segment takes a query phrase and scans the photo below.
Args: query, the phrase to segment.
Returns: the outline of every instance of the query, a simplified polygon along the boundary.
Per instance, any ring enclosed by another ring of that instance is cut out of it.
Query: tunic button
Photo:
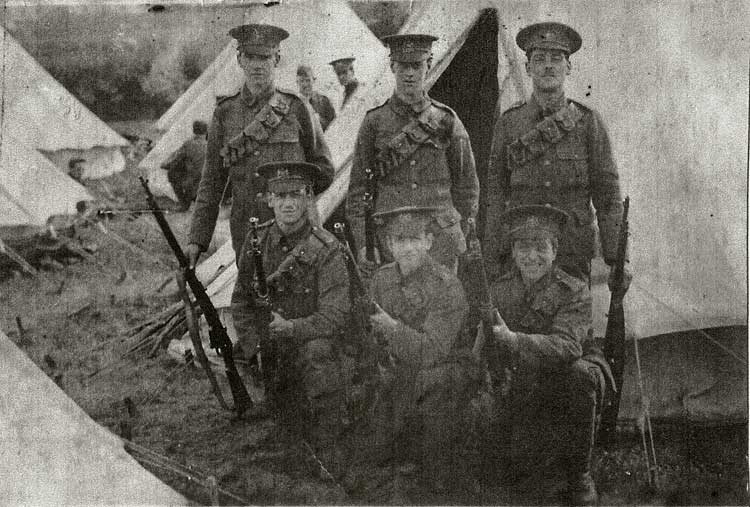
[[[551,161],[549,160],[544,160],[544,164],[545,166],[549,166],[551,163]]]
[[[255,151],[253,154],[253,155],[258,156],[260,155],[260,152],[259,151]]]
[[[412,189],[416,189],[418,187],[417,183],[412,183],[411,187]]]
[[[411,160],[410,163],[411,166],[413,166],[417,163],[416,162],[415,160]]]
[[[254,175],[255,177],[259,177],[260,176],[258,172],[255,172]]]
[[[281,248],[282,252],[286,252],[288,251],[288,247],[284,246]]]
[[[550,181],[546,181],[545,183],[544,181],[544,186],[546,187],[550,187],[551,183]]]
[[[305,288],[304,291],[305,294],[309,294],[311,291],[311,289],[309,288]]]

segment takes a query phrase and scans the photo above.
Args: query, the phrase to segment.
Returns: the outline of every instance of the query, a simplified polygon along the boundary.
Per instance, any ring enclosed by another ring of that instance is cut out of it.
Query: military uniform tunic
[[[228,180],[231,181],[233,200],[230,222],[230,229],[233,246],[239,260],[239,252],[246,235],[249,219],[254,216],[263,221],[272,218],[272,212],[262,198],[266,181],[256,173],[257,167],[265,163],[277,161],[306,161],[317,165],[332,177],[333,171],[329,150],[323,139],[319,123],[315,121],[309,106],[297,95],[291,92],[271,88],[258,96],[251,96],[246,86],[237,94],[219,101],[209,127],[206,160],[199,188],[188,241],[198,244],[205,250],[209,245],[215,225],[221,199]],[[283,117],[279,125],[270,130],[270,136],[254,150],[246,154],[226,168],[221,153],[229,141],[239,135],[277,93],[289,104],[289,111]]]
[[[466,249],[460,221],[476,216],[478,208],[479,185],[474,158],[468,135],[461,121],[450,108],[425,96],[421,102],[409,105],[394,95],[387,102],[367,113],[360,128],[356,144],[346,209],[357,246],[364,246],[364,225],[365,203],[363,199],[367,186],[366,169],[383,172],[378,178],[375,212],[390,210],[405,206],[428,206],[441,207],[443,211],[433,213],[435,238],[431,254],[442,263],[447,259],[451,261]],[[431,112],[431,126],[405,134],[402,129],[423,115]],[[431,129],[435,131],[425,139],[417,140],[409,138]],[[415,142],[419,145],[407,156],[405,151]],[[404,158],[399,163],[393,164],[394,158]],[[400,135],[403,142],[393,143]],[[381,240],[381,249],[385,246]]]
[[[559,103],[545,111],[533,95],[525,104],[509,109],[499,119],[495,127],[490,160],[488,186],[484,204],[487,208],[487,225],[485,231],[485,250],[488,261],[495,269],[506,259],[511,247],[506,230],[498,219],[503,212],[515,206],[527,204],[549,204],[568,213],[571,219],[561,235],[557,259],[559,265],[570,272],[576,271],[589,277],[590,261],[596,253],[596,228],[591,207],[592,203],[596,211],[604,260],[610,265],[615,261],[620,220],[622,216],[622,204],[617,170],[606,128],[598,113],[578,103],[561,97]]]
[[[422,465],[432,470],[446,464],[444,459],[453,455],[447,450],[460,430],[468,402],[478,386],[478,370],[470,358],[470,350],[460,342],[459,334],[468,311],[468,304],[461,284],[457,277],[444,266],[429,258],[427,263],[407,276],[402,275],[396,263],[386,264],[376,271],[371,282],[371,295],[384,310],[399,322],[397,328],[384,336],[396,364],[391,373],[392,377],[382,388],[375,420],[380,434],[379,445],[390,449],[394,439],[403,443],[402,450],[408,457],[421,456]]]
[[[498,400],[500,426],[495,444],[505,447],[502,451],[519,470],[542,463],[540,456],[552,452],[565,472],[586,471],[592,446],[596,410],[602,406],[605,385],[604,376],[610,372],[588,336],[592,323],[590,293],[586,283],[557,267],[529,287],[525,286],[518,268],[514,267],[491,286],[493,301],[510,330],[519,334],[518,348],[511,352],[497,348],[498,360],[509,372],[490,371],[496,387],[510,378],[509,394]]]
[[[317,114],[323,131],[327,129],[329,125],[336,117],[335,110],[327,96],[314,91],[309,101],[313,109]]]
[[[285,235],[273,221],[260,230],[260,248],[270,290],[272,309],[293,324],[292,338],[284,337],[277,338],[279,357],[278,385],[266,385],[270,396],[291,414],[297,413],[298,395],[314,409],[317,403],[323,403],[327,395],[339,393],[343,387],[337,352],[347,319],[350,305],[348,279],[344,256],[339,243],[334,236],[323,229],[307,224],[299,230]],[[257,326],[261,325],[253,289],[255,267],[251,251],[250,234],[240,255],[238,276],[232,299],[232,317],[243,350],[253,352],[259,344]],[[271,364],[264,373],[271,373]]]

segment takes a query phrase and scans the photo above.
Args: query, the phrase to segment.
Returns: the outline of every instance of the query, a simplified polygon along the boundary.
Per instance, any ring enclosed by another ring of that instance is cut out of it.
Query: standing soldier
[[[230,180],[233,198],[230,222],[232,244],[237,255],[245,237],[249,218],[255,216],[262,220],[271,218],[270,210],[262,200],[266,182],[256,170],[262,164],[275,161],[306,161],[315,164],[330,177],[333,173],[329,150],[323,139],[320,125],[307,103],[293,92],[276,88],[274,84],[275,72],[280,60],[279,43],[288,37],[288,33],[279,27],[260,24],[248,24],[231,29],[230,35],[238,40],[238,63],[245,76],[245,84],[236,95],[219,99],[209,128],[206,160],[193,214],[187,250],[191,265],[195,265],[200,254],[207,249],[213,233],[223,191]]]
[[[344,88],[342,103],[340,109],[344,108],[349,100],[354,94],[360,86],[360,83],[355,76],[353,63],[355,59],[354,57],[348,57],[346,58],[337,59],[329,62],[337,76],[339,82]]]
[[[452,109],[430,98],[425,91],[426,78],[431,65],[431,47],[436,38],[430,35],[409,34],[390,36],[384,39],[390,47],[391,69],[395,76],[396,86],[394,94],[382,105],[367,112],[359,131],[354,156],[347,202],[347,213],[357,246],[364,245],[364,217],[367,205],[363,197],[372,181],[368,181],[368,173],[375,179],[375,211],[388,210],[411,205],[437,208],[432,214],[431,232],[434,236],[431,253],[437,261],[455,271],[458,256],[466,250],[463,228],[468,218],[475,217],[478,210],[479,184],[469,137],[461,121]],[[379,248],[385,259],[390,259],[383,238],[379,237]]]
[[[586,280],[590,278],[591,260],[596,252],[596,227],[591,205],[595,207],[604,260],[611,267],[615,260],[619,226],[623,211],[617,170],[605,125],[597,112],[565,96],[564,83],[571,70],[569,56],[577,51],[582,43],[580,35],[570,27],[559,23],[545,22],[524,27],[517,35],[516,43],[527,55],[526,71],[533,81],[533,94],[529,100],[508,110],[499,118],[495,127],[489,170],[488,188],[486,193],[487,223],[485,237],[487,257],[493,272],[498,273],[508,269],[510,248],[507,231],[496,220],[506,209],[525,204],[548,204],[564,210],[570,217],[561,237],[557,264],[570,274]]]
[[[192,126],[193,137],[184,143],[160,168],[167,170],[167,177],[174,190],[183,211],[188,210],[191,203],[195,200],[198,186],[201,178],[201,172],[205,160],[207,125],[202,121],[195,121]]]
[[[263,326],[267,326],[276,353],[275,357],[263,355],[263,374],[267,398],[282,428],[313,441],[323,451],[331,451],[338,434],[342,391],[344,383],[339,356],[350,304],[347,272],[343,250],[333,235],[310,222],[307,208],[314,205],[314,195],[324,190],[331,182],[330,176],[315,165],[302,162],[279,162],[266,164],[257,169],[268,182],[268,204],[276,217],[264,224],[259,232],[259,248],[269,290],[271,322],[266,321],[257,299],[252,234],[249,234],[239,255],[239,270],[232,298],[232,317],[242,349],[249,358],[261,347],[260,336],[267,336]]]
[[[396,262],[381,266],[371,279],[371,294],[380,311],[370,317],[374,331],[382,336],[393,365],[381,389],[375,415],[378,454],[381,462],[393,460],[401,472],[409,473],[412,466],[419,467],[418,476],[433,490],[456,485],[458,481],[457,441],[465,425],[466,408],[479,384],[479,375],[468,346],[460,342],[460,332],[468,311],[468,304],[461,283],[453,272],[436,262],[428,253],[434,239],[431,226],[435,209],[412,206],[378,213],[377,217],[384,221],[384,238]]]
[[[299,65],[296,72],[297,77],[296,79],[300,95],[307,99],[318,117],[324,133],[328,126],[335,118],[335,111],[328,97],[314,90],[314,83],[316,79],[311,67],[306,65]]]
[[[590,505],[597,502],[597,494],[590,467],[591,454],[594,443],[596,417],[603,405],[606,378],[612,383],[609,367],[589,336],[592,323],[591,296],[586,283],[560,269],[555,263],[560,232],[570,218],[558,208],[537,205],[515,207],[499,218],[509,235],[513,267],[491,287],[493,301],[499,313],[493,331],[495,360],[487,358],[496,393],[504,393],[498,400],[498,427],[489,441],[500,450],[499,459],[507,471],[518,479],[526,472],[533,474],[525,482],[536,494],[545,488],[533,480],[552,472],[563,473],[568,485],[569,502],[573,505]],[[540,498],[534,500],[546,503],[550,499]]]

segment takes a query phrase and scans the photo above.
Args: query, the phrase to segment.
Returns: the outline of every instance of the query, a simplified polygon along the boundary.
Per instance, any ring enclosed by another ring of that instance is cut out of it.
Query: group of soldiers
[[[232,182],[233,198],[230,226],[239,272],[232,300],[232,315],[243,354],[253,358],[260,349],[267,404],[280,426],[306,436],[339,473],[346,473],[346,452],[339,447],[350,416],[352,387],[367,370],[376,381],[362,424],[371,430],[372,445],[366,446],[374,463],[439,489],[451,484],[476,398],[481,391],[492,400],[489,422],[480,445],[492,482],[519,483],[541,470],[564,474],[565,496],[571,504],[595,504],[598,498],[590,468],[598,415],[612,383],[608,365],[593,341],[590,272],[599,233],[604,261],[613,265],[622,210],[618,176],[605,126],[596,111],[565,97],[564,82],[571,69],[569,57],[581,47],[581,37],[567,25],[546,22],[521,29],[515,41],[527,55],[526,70],[534,85],[531,99],[506,111],[496,122],[487,188],[480,189],[470,138],[456,112],[428,96],[425,83],[432,64],[432,35],[408,34],[385,37],[396,88],[388,101],[368,112],[359,128],[344,215],[351,233],[350,249],[318,223],[314,199],[333,182],[334,171],[320,122],[306,98],[275,86],[274,79],[287,31],[271,25],[244,25],[229,31],[238,43],[238,63],[246,78],[240,93],[219,100],[209,127],[205,161],[186,251],[193,267],[210,242],[225,184]],[[495,309],[493,327],[483,329],[470,315],[475,285],[459,276],[467,248],[466,236],[479,211],[481,189],[488,219],[484,237],[484,256],[490,276],[489,292]],[[270,292],[268,318],[259,311],[257,254]],[[352,320],[365,309],[365,338],[352,331]],[[363,284],[368,305],[355,305],[354,286]],[[336,71],[353,72],[351,58],[332,62]],[[265,353],[269,335],[274,344],[272,356]],[[301,67],[298,77],[313,76]]]

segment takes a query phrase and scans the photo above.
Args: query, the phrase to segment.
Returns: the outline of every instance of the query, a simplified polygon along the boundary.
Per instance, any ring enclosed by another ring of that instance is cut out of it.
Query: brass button
[[[542,163],[546,166],[548,166],[552,163],[551,162],[550,160],[544,160],[544,163]]]
[[[259,177],[260,176],[258,172],[255,172],[254,175],[255,177]]]
[[[549,187],[551,186],[551,182],[550,181],[546,181],[545,183],[544,181],[544,185],[545,187]]]
[[[412,189],[416,189],[418,187],[417,183],[412,183],[411,187]]]
[[[260,155],[260,152],[258,151],[254,151],[253,155],[258,156]]]
[[[281,248],[282,252],[286,252],[288,251],[288,247],[286,246],[284,246]]]
[[[413,166],[417,163],[416,162],[415,160],[411,160],[410,163],[411,166]]]
[[[305,294],[309,294],[311,291],[311,289],[309,288],[305,288],[304,291]]]

